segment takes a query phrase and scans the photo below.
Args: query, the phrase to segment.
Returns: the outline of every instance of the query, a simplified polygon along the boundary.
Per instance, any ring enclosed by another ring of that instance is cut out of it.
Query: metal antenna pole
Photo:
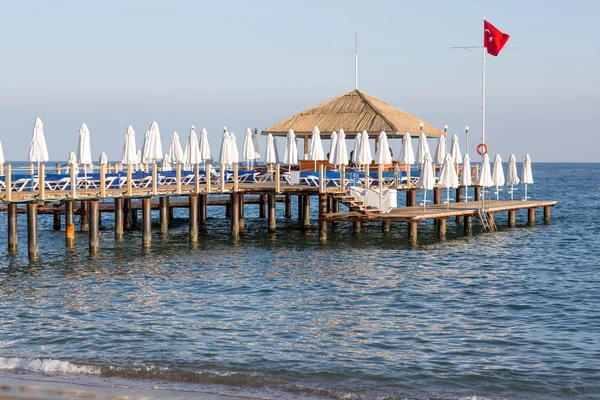
[[[485,144],[485,125],[486,111],[485,113],[486,97],[486,55],[487,51],[484,47],[482,61],[482,70],[483,68],[482,77],[482,143]],[[483,16],[485,22],[485,12]]]

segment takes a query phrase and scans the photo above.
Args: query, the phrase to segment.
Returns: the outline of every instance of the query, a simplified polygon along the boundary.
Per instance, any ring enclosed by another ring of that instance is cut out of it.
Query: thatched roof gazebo
[[[344,130],[347,138],[354,138],[356,134],[365,130],[370,134],[378,134],[384,130],[389,138],[399,138],[407,132],[417,138],[422,130],[428,137],[437,137],[445,132],[420,119],[388,104],[357,89],[294,115],[289,118],[269,127],[262,131],[262,135],[285,136],[291,128],[299,136],[305,136],[305,154],[308,148],[308,137],[311,133],[314,126],[318,126],[322,139],[330,139],[332,131]]]

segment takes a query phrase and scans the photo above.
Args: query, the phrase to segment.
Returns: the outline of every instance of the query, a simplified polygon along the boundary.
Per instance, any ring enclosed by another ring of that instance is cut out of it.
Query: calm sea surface
[[[230,238],[222,208],[210,208],[209,231],[196,247],[188,244],[186,210],[176,210],[174,226],[166,240],[155,230],[152,249],[142,250],[140,230],[126,234],[124,242],[114,242],[111,215],[102,217],[101,253],[91,257],[87,251],[87,233],[77,233],[77,250],[69,251],[64,248],[64,232],[52,231],[52,216],[40,216],[40,260],[31,264],[27,259],[25,215],[19,216],[20,252],[14,257],[6,252],[6,213],[0,215],[0,382],[13,378],[154,390],[156,399],[175,395],[201,397],[208,392],[261,398],[408,399],[517,399],[600,398],[600,164],[533,164],[535,184],[528,188],[533,199],[555,199],[561,201],[552,211],[552,225],[544,226],[540,212],[537,227],[525,227],[526,212],[518,213],[519,228],[506,229],[506,213],[496,216],[500,231],[463,237],[461,228],[448,223],[449,241],[437,241],[432,223],[421,224],[418,246],[407,246],[406,225],[396,224],[388,235],[381,232],[380,225],[367,226],[359,236],[352,237],[351,227],[342,225],[322,244],[315,229],[302,233],[296,219],[284,220],[282,204],[278,204],[278,232],[271,236],[266,233],[266,220],[257,218],[257,205],[246,206],[246,232],[238,241]]]

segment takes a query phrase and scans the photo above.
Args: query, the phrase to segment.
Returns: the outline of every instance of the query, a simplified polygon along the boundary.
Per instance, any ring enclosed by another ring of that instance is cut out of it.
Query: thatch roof
[[[436,137],[445,133],[439,129],[412,115],[394,107],[357,89],[299,113],[289,118],[269,127],[261,132],[266,135],[270,133],[276,136],[284,136],[291,129],[297,134],[310,134],[315,125],[320,129],[322,138],[329,138],[332,131],[344,129],[347,138],[353,138],[356,133],[366,130],[370,134],[377,134],[384,130],[391,137],[404,135],[407,131],[413,136],[418,136],[420,132],[420,125],[423,124],[423,132],[429,137]]]

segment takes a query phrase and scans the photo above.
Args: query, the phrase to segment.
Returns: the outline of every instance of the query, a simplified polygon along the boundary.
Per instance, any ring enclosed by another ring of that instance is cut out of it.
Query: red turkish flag
[[[509,35],[504,33],[499,30],[486,20],[484,20],[484,46],[487,50],[488,54],[495,56],[497,56],[504,46],[509,39]]]

